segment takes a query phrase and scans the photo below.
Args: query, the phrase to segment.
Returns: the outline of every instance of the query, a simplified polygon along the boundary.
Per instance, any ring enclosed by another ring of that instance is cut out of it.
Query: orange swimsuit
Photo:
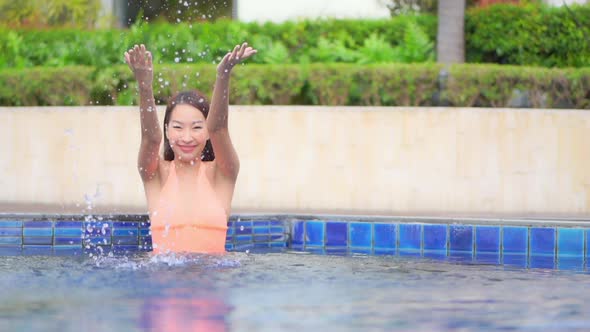
[[[153,211],[151,217],[151,227],[152,239],[155,253],[168,252],[224,253],[225,249],[228,216],[206,175],[205,164],[200,165],[198,172],[197,181],[195,185],[196,193],[190,204],[183,203],[179,189],[179,183],[174,162],[171,162],[169,175],[162,189],[158,206]]]

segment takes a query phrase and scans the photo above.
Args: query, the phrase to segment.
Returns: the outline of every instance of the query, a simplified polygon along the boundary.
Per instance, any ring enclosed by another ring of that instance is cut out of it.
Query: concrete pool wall
[[[268,106],[230,106],[230,132],[241,160],[241,169],[233,204],[234,212],[258,211],[348,213],[399,215],[526,215],[587,217],[590,213],[590,112],[578,110],[446,108]],[[140,136],[138,107],[25,107],[21,108],[0,108],[0,140],[2,155],[0,159],[0,212],[79,212],[91,203],[95,211],[146,212],[145,200],[136,162]],[[161,121],[164,108],[159,109]]]

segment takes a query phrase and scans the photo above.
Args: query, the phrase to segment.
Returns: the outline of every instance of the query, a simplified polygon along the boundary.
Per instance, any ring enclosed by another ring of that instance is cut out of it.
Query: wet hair
[[[201,111],[206,120],[209,110],[209,104],[204,95],[200,92],[196,90],[186,91],[180,92],[172,96],[168,101],[164,118],[164,158],[166,161],[170,161],[174,160],[175,156],[167,137],[166,132],[172,112],[177,105],[185,104],[190,105]],[[201,161],[213,161],[215,158],[214,152],[210,140],[207,141],[201,155]]]

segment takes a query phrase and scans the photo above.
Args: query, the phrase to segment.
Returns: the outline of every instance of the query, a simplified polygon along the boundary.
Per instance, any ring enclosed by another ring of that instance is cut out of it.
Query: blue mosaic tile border
[[[456,224],[408,222],[382,222],[319,220],[297,220],[291,222],[291,227],[289,248],[296,250],[321,252],[328,253],[341,251],[372,255],[386,255],[415,256],[496,264],[501,264],[535,268],[586,269],[590,255],[589,241],[590,233],[590,224],[567,227],[544,225],[517,226],[519,225]]]
[[[226,251],[243,251],[259,248],[281,248],[320,253],[412,256],[536,268],[587,269],[589,254],[590,222],[582,220],[551,221],[543,220],[510,220],[411,218],[305,216],[273,215],[236,215],[229,218],[226,242]],[[33,255],[53,254],[64,255],[111,252],[124,254],[152,250],[150,224],[147,215],[89,216],[0,215],[0,255],[28,254]]]
[[[120,217],[98,217],[90,218],[82,216],[54,217],[0,216],[0,255],[9,255],[22,254],[41,255],[62,254],[66,255],[88,253],[98,253],[102,254],[110,252],[122,254],[152,250],[152,243],[150,231],[150,223],[146,216],[139,215]],[[230,218],[226,240],[226,250],[233,250],[237,251],[255,248],[286,248],[288,236],[287,222],[274,218],[252,218],[244,220],[237,216]]]

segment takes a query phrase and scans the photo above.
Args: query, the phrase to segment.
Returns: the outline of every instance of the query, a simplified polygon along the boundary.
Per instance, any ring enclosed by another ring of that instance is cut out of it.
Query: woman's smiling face
[[[206,125],[206,120],[204,115],[199,109],[187,104],[177,104],[171,113],[170,121],[167,126],[166,133],[176,159],[184,162],[188,162],[200,160],[202,152],[209,137]]]

